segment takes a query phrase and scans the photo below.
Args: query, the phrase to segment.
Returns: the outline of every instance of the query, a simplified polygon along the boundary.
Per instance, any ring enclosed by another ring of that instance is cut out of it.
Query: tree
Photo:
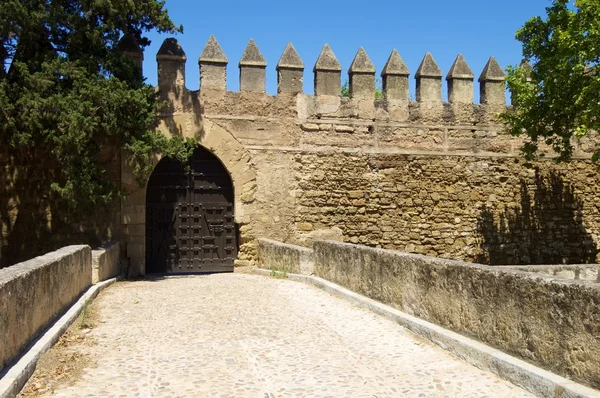
[[[126,36],[143,48],[150,43],[142,34],[150,30],[174,33],[182,31],[182,27],[175,26],[164,8],[165,0],[3,0],[0,4],[0,137],[0,144],[30,162],[38,162],[41,156],[59,169],[56,181],[49,181],[53,192],[66,201],[70,210],[84,210],[96,205],[110,202],[118,193],[118,187],[109,180],[105,169],[98,159],[98,154],[109,149],[123,148],[131,154],[129,161],[138,173],[147,173],[152,165],[152,153],[159,153],[184,159],[192,152],[194,144],[179,137],[171,139],[155,133],[157,111],[160,107],[154,88],[145,84],[139,68],[119,49],[119,41]]]
[[[341,94],[340,92],[341,97],[346,98],[350,97],[350,93],[349,80],[348,82],[347,78],[341,86]],[[375,99],[380,99],[384,98],[383,89],[382,91],[381,84],[381,79],[377,78],[376,80],[375,95]]]
[[[596,134],[600,129],[600,103],[598,95],[600,91],[600,70],[598,64],[600,56],[600,2],[596,0],[553,0],[551,6],[546,9],[547,18],[535,17],[529,20],[516,34],[516,38],[523,43],[523,54],[526,62],[519,67],[508,67],[507,84],[512,93],[513,109],[501,115],[513,135],[518,136],[525,135],[526,141],[522,149],[528,159],[534,158],[538,153],[540,143],[548,144],[558,155],[557,160],[561,161],[570,160],[573,152],[573,139]],[[597,149],[593,160],[598,160],[600,153]]]

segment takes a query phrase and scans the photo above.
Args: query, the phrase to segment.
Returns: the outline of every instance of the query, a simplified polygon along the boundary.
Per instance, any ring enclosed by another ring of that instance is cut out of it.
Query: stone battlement
[[[198,60],[200,71],[200,90],[226,90],[228,59],[215,37],[211,35]],[[187,59],[185,52],[175,38],[167,38],[156,55],[159,68],[159,87],[169,90],[185,87],[185,66]],[[239,62],[240,92],[266,93],[266,73],[267,63],[255,42],[251,38]],[[376,68],[365,51],[361,46],[348,70],[349,94],[350,99],[375,100],[376,86]],[[314,95],[319,96],[340,96],[342,67],[330,46],[325,44],[313,68],[314,74]],[[381,71],[383,98],[389,101],[409,101],[408,83],[411,72],[395,48]],[[278,94],[291,95],[304,93],[303,81],[304,63],[292,43],[288,43],[276,67],[278,79]],[[426,53],[414,76],[417,84],[416,95],[416,102],[442,102],[443,73],[431,53]],[[474,100],[474,80],[475,76],[463,56],[459,54],[446,76],[449,103],[458,104],[472,104]],[[478,78],[481,104],[504,105],[506,101],[504,86],[504,72],[494,57],[491,57]]]

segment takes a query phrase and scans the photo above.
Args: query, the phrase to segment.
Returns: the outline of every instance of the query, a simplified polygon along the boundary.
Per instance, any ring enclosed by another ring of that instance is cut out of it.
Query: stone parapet
[[[541,274],[544,274],[565,279],[587,281],[600,283],[600,264],[559,264],[557,265],[535,265],[513,266],[502,266],[497,268],[504,269],[511,269]]]
[[[258,256],[258,264],[260,268],[277,271],[297,274],[310,275],[314,273],[314,257],[313,250],[305,247],[287,244],[268,239],[259,239]]]
[[[10,363],[15,357],[59,315],[75,301],[92,282],[92,264],[91,249],[87,246],[69,246],[48,254],[0,270],[0,370]]]
[[[461,262],[335,242],[314,242],[315,275],[410,314],[471,337],[559,374],[595,388],[600,388],[600,315],[596,305],[600,300],[600,284],[580,281],[572,281],[519,271]]]
[[[92,251],[92,283],[94,284],[119,276],[123,274],[123,270],[120,263],[120,242],[111,242],[106,244],[102,247]]]

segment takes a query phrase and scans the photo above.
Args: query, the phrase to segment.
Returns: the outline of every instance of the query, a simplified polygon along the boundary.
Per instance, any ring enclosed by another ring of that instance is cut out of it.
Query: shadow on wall
[[[0,151],[0,224],[0,269],[52,251],[67,245],[78,244],[88,244],[94,247],[110,239],[111,222],[114,216],[107,211],[101,210],[89,219],[66,217],[63,206],[50,187],[50,182],[59,180],[60,172],[56,164],[51,164],[42,151],[30,148],[25,151]]]
[[[199,91],[189,91],[184,87],[176,87],[171,89],[174,98],[169,98],[169,92],[160,91],[159,100],[164,102],[165,106],[161,110],[161,115],[160,119],[164,122],[168,132],[173,137],[184,137],[184,132],[181,124],[177,123],[174,116],[177,111],[176,102],[180,102],[183,111],[193,118],[192,123],[197,126],[202,126],[202,116],[204,113],[204,109],[200,102]],[[195,132],[194,137],[197,141],[201,141],[204,136],[204,129]]]
[[[521,179],[520,184],[520,204],[513,207],[505,206],[503,211],[495,212],[489,208],[482,208],[477,225],[478,232],[482,239],[481,244],[482,253],[475,260],[480,263],[494,265],[559,264],[594,263],[598,252],[591,235],[586,230],[582,220],[583,201],[577,197],[572,186],[564,182],[562,176],[554,171],[544,175],[537,169],[534,186]]]

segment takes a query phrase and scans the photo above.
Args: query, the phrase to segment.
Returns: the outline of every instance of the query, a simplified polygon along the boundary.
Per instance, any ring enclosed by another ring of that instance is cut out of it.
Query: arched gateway
[[[238,248],[237,232],[234,217],[234,191],[232,181],[227,171],[218,158],[204,148],[197,148],[187,165],[175,159],[164,158],[157,165],[149,180],[146,195],[146,272],[151,273],[227,272],[232,271]]]

